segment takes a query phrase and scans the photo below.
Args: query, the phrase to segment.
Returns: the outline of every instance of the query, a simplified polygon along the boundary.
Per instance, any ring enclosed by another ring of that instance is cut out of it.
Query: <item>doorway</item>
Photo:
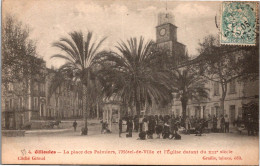
[[[230,116],[230,123],[231,121],[232,125],[235,120],[235,105],[230,105],[229,118]]]
[[[44,104],[41,104],[40,109],[40,116],[44,116],[44,108],[45,110]]]

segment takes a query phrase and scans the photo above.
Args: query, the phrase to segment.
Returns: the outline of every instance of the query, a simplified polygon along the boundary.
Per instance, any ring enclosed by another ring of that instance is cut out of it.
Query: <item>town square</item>
[[[259,20],[257,17],[258,2],[199,2],[147,1],[134,0],[135,4],[128,1],[101,1],[84,0],[72,1],[68,0],[26,1],[11,0],[3,2],[2,31],[2,94],[1,98],[2,154],[2,162],[6,164],[200,164],[258,164],[259,144]]]

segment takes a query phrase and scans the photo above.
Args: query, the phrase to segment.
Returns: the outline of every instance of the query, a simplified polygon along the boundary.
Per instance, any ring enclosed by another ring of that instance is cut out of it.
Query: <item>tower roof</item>
[[[168,12],[162,12],[158,14],[158,25],[160,25],[168,23],[174,24],[175,23],[174,16],[172,13]]]

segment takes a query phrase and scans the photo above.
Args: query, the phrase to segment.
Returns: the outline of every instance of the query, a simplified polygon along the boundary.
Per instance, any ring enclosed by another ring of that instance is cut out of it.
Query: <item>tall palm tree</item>
[[[67,73],[72,77],[74,81],[79,81],[82,83],[83,87],[82,107],[85,124],[85,131],[87,131],[87,122],[88,114],[90,110],[91,89],[95,85],[95,81],[96,77],[95,77],[97,61],[98,57],[98,50],[106,38],[104,38],[97,43],[91,41],[92,37],[92,32],[88,32],[85,39],[82,32],[73,31],[75,32],[69,33],[70,38],[60,38],[59,42],[54,42],[53,45],[55,47],[60,48],[63,54],[57,54],[52,56],[52,58],[58,58],[62,59],[66,61],[64,65],[62,65],[59,69],[60,72]],[[88,132],[82,132],[87,133]]]
[[[186,111],[187,105],[189,100],[193,100],[200,101],[206,99],[208,99],[208,90],[205,86],[205,80],[201,78],[202,77],[192,70],[191,71],[191,67],[186,67],[186,68],[174,70],[172,74],[173,88],[173,93],[177,93],[175,97],[181,101],[182,105],[182,115],[185,120],[186,116]]]
[[[169,101],[171,96],[170,89],[170,82],[168,73],[162,70],[158,66],[158,59],[160,56],[158,51],[155,51],[153,42],[149,40],[146,44],[141,36],[139,41],[135,38],[130,38],[126,43],[122,41],[116,47],[118,52],[110,52],[102,55],[103,64],[102,67],[102,77],[101,82],[103,82],[103,86],[105,93],[106,97],[116,97],[121,99],[125,103],[129,105],[134,105],[138,117],[140,117],[140,113],[142,106],[146,103],[150,104],[154,103],[158,103],[162,101]]]

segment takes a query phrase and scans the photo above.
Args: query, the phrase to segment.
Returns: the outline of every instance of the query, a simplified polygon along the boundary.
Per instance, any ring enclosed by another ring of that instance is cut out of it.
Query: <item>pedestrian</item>
[[[240,127],[242,122],[242,118],[240,113],[237,118],[237,127]]]
[[[128,128],[128,135],[127,133],[126,137],[132,137],[133,123],[133,121],[131,117],[130,117],[127,124]]]
[[[253,135],[254,135],[254,122],[253,118],[249,117],[248,118],[248,123],[247,127],[248,131],[248,136]]]
[[[200,120],[197,120],[196,123],[195,127],[195,131],[196,135],[194,136],[201,136],[202,134],[202,124]]]
[[[143,118],[140,116],[138,120],[139,120],[139,132],[140,132],[144,131],[142,130],[143,128]]]
[[[213,128],[213,120],[210,114],[208,114],[208,128],[211,132]]]
[[[137,133],[138,132],[139,124],[139,117],[138,119],[137,115],[135,115],[134,120],[134,129]]]
[[[169,138],[170,134],[170,126],[167,120],[164,124],[163,131],[162,135],[163,139]]]
[[[126,132],[129,132],[129,124],[128,126],[129,120],[129,116],[126,116],[125,118],[127,123]]]
[[[101,134],[103,134],[105,129],[105,123],[102,119],[100,123],[101,123]]]
[[[185,124],[185,126],[186,134],[190,134],[190,121],[188,117],[186,117]]]
[[[142,132],[143,130],[146,134],[147,136],[148,130],[148,122],[146,116],[143,120],[143,128]]]
[[[76,119],[73,124],[74,130],[74,132],[76,132],[77,124]]]
[[[170,130],[171,134],[170,138],[172,139],[175,135],[175,119],[173,116],[170,121]]]
[[[218,132],[221,132],[221,116],[217,117],[217,128]]]
[[[158,123],[156,127],[156,130],[157,138],[160,138],[160,134],[162,133],[164,123],[163,122],[163,118],[161,114],[158,119]]]
[[[178,121],[176,121],[175,126],[175,132],[174,139],[176,140],[180,140],[181,138],[181,136],[178,132],[178,126],[180,126],[180,122]]]
[[[185,120],[183,116],[180,116],[180,118],[181,126],[185,128]]]
[[[213,132],[217,132],[217,122],[218,120],[215,114],[213,117]]]
[[[220,121],[221,125],[221,132],[223,133],[224,132],[225,124],[225,119],[223,115],[221,115],[221,123]]]
[[[228,133],[229,131],[229,119],[227,114],[226,114],[224,119],[225,121],[225,133]]]
[[[195,120],[193,116],[191,116],[191,121],[190,119],[191,127],[191,128],[195,128]]]
[[[155,131],[155,122],[156,124],[154,117],[152,116],[149,117],[148,126],[148,137],[149,139],[153,139],[153,134]]]
[[[122,124],[123,126],[122,121],[122,119],[120,117],[119,124],[119,137],[121,137],[122,129]]]

